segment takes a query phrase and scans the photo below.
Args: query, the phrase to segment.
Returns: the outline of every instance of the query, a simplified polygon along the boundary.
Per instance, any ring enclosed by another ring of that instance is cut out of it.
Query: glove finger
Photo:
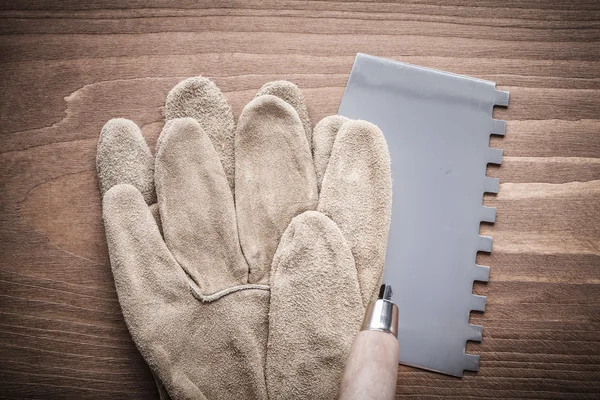
[[[235,136],[234,131],[235,125],[231,108],[222,92],[212,81],[207,78],[199,76],[186,79],[176,85],[167,95],[165,107],[165,120],[171,120],[177,118],[189,117],[196,120],[208,135],[220,159],[228,181],[232,191],[234,186],[234,146]]]
[[[181,324],[188,320],[183,315],[189,308],[190,301],[197,302],[191,294],[188,279],[167,248],[161,236],[150,209],[137,189],[130,185],[116,185],[107,191],[103,199],[103,216],[112,269],[121,308],[129,330],[138,348],[154,371],[166,370],[171,372],[169,360],[170,350],[165,347],[171,335],[175,335],[179,332],[173,328],[173,320]],[[155,380],[162,400],[166,400],[170,398],[160,378],[155,374]]]
[[[381,131],[374,125],[365,121],[347,121],[341,128],[336,138],[322,183],[319,201],[318,210],[330,217],[339,227],[348,242],[355,260],[364,304],[366,305],[377,292],[383,269],[391,214],[391,181],[390,160],[386,142]]]
[[[324,118],[316,125],[313,134],[313,156],[315,167],[315,171],[317,178],[317,182],[319,190],[321,189],[322,182],[329,160],[335,139],[342,125],[350,119],[339,115],[333,115]]]
[[[232,194],[218,156],[208,136],[197,122],[191,118],[182,118],[169,121],[165,126],[158,141],[155,174],[156,187],[163,232],[167,246],[181,266],[198,285],[203,295],[209,295],[233,286],[248,283],[248,267],[241,252],[237,231],[235,211]]]
[[[153,313],[152,309],[163,304],[171,304],[175,299],[190,295],[189,287],[186,283],[186,277],[165,245],[154,219],[140,192],[132,185],[115,185],[103,196],[103,216],[111,264],[119,299],[128,324],[135,324],[144,313]]]
[[[312,125],[308,113],[304,97],[298,86],[288,81],[281,80],[279,81],[274,81],[264,84],[258,92],[256,96],[257,97],[264,95],[272,95],[280,98],[292,106],[296,111],[303,125],[309,146],[312,147]]]
[[[97,172],[102,196],[112,187],[118,184],[130,184],[140,191],[148,205],[156,202],[153,173],[154,167],[154,161],[149,148],[138,126],[130,120],[119,118],[108,121],[102,129],[98,143],[96,160]]]
[[[279,98],[271,95],[263,95],[256,98],[245,107],[240,118],[236,134],[236,182],[235,197],[241,246],[250,268],[249,283],[264,283],[268,282],[272,259],[282,234],[294,216],[316,207],[317,197],[316,179],[311,155],[302,123],[293,107]]]
[[[337,225],[324,215],[315,211],[308,211],[294,218],[283,235],[273,261],[270,284],[271,290],[271,300],[269,316],[269,344],[267,348],[267,387],[270,399],[315,398],[332,399],[337,397],[345,363],[354,337],[359,330],[362,317],[364,313],[356,269],[350,249]]]

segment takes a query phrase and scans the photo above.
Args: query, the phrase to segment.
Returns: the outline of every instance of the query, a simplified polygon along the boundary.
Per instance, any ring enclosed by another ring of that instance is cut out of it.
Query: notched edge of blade
[[[469,324],[470,331],[465,338],[465,351],[463,363],[463,370],[474,371],[479,371],[480,356],[466,353],[466,341],[474,341],[481,342],[483,338],[483,326],[477,325]],[[485,296],[476,295],[472,293],[469,302],[469,312],[474,311],[484,312],[486,307],[487,300]],[[472,276],[473,281],[489,282],[490,267],[475,264]],[[507,121],[493,119],[490,112],[490,128],[488,134],[505,136]],[[500,179],[485,176],[483,183],[483,193],[498,193],[500,184]],[[496,209],[492,207],[481,206],[479,218],[481,222],[495,223],[496,219]],[[486,164],[494,164],[501,165],[503,153],[502,149],[488,147]],[[477,240],[476,253],[480,251],[491,253],[492,249],[492,237],[479,235]],[[508,92],[494,89],[493,100],[493,105],[498,106],[508,106],[510,96]]]

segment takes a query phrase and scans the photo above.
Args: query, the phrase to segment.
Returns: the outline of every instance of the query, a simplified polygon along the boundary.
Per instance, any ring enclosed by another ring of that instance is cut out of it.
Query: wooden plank
[[[95,170],[95,151],[99,130],[110,117],[127,117],[139,124],[152,149],[161,129],[164,98],[170,88],[185,77],[201,74],[212,77],[227,95],[236,115],[265,81],[289,78],[303,88],[313,123],[337,110],[356,52],[363,52],[497,81],[499,88],[512,92],[510,108],[495,110],[495,118],[508,120],[506,137],[491,137],[490,146],[504,149],[503,166],[489,166],[487,174],[502,180],[499,195],[485,195],[484,204],[498,208],[497,223],[482,225],[480,232],[494,237],[494,253],[477,255],[477,263],[491,267],[489,284],[475,283],[473,292],[488,296],[486,312],[471,314],[471,322],[484,325],[484,342],[468,344],[468,351],[481,355],[481,370],[460,380],[403,366],[399,367],[398,398],[597,398],[600,394],[600,172],[600,5],[595,1],[570,2],[519,0],[500,3],[490,0],[419,1],[395,3],[382,1],[173,1],[76,1],[54,2],[40,0],[28,2],[5,1],[0,4],[0,81],[3,89],[0,110],[0,258],[0,398],[158,398],[152,376],[132,342],[121,315],[107,257]]]

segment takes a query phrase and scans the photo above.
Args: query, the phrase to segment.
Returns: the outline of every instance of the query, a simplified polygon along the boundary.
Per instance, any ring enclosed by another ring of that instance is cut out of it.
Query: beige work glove
[[[368,301],[376,289],[381,274],[390,212],[391,190],[388,152],[380,130],[370,124],[332,116],[319,123],[313,136],[301,93],[295,86],[284,81],[267,84],[243,111],[236,131],[227,101],[213,83],[203,78],[192,78],[177,85],[168,96],[165,112],[168,121],[159,139],[154,161],[136,125],[126,120],[112,120],[103,128],[98,151],[98,166],[107,239],[118,295],[129,330],[142,355],[173,398],[335,398],[346,357]],[[162,234],[156,221],[162,222]]]

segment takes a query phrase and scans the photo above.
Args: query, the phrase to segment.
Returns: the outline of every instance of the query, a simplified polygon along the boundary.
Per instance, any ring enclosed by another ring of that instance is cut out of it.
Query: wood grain
[[[483,1],[310,1],[74,1],[54,1],[0,2],[0,304],[0,398],[157,399],[151,374],[133,344],[122,319],[110,271],[100,215],[100,201],[94,169],[95,149],[99,130],[106,120],[118,116],[135,120],[152,146],[162,126],[162,107],[167,91],[182,78],[200,74],[212,77],[226,93],[236,114],[266,80],[289,79],[303,87],[313,122],[337,110],[356,52],[363,52],[496,81],[500,89],[511,91],[511,107],[495,110],[495,117],[509,120],[505,138],[492,137],[490,145],[504,149],[504,165],[488,168],[488,174],[502,179],[500,194],[485,197],[484,204],[498,207],[498,223],[482,225],[481,231],[495,238],[493,255],[478,254],[478,263],[492,266],[489,284],[475,284],[474,292],[488,296],[486,313],[473,313],[471,321],[485,325],[483,343],[468,343],[468,351],[481,355],[481,370],[461,380],[400,366],[397,393],[398,398],[598,398],[600,394],[600,87],[600,4],[595,1],[568,2],[527,0]]]

